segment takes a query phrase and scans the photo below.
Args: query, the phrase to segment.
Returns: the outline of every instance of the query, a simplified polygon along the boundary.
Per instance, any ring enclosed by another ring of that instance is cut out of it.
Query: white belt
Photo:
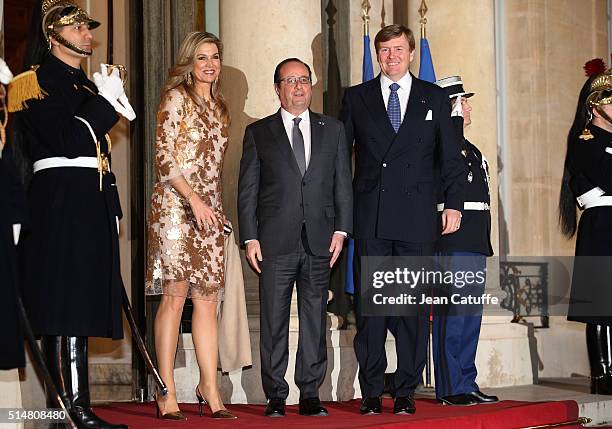
[[[490,206],[488,203],[482,202],[475,202],[465,201],[463,209],[466,210],[487,211],[490,210]],[[443,211],[444,209],[444,203],[440,203],[436,205],[438,211]]]
[[[581,195],[576,198],[578,204],[581,208],[586,209],[594,207],[607,206],[612,206],[612,196],[604,195],[605,193],[600,187],[596,187],[592,189]]]
[[[74,167],[91,168],[98,169],[98,159],[95,157],[79,157],[75,158],[57,157],[52,157],[50,158],[45,158],[34,162],[33,167],[33,172],[35,173],[42,170],[51,168],[70,167]]]
[[[92,168],[97,170],[99,165],[97,157],[79,157],[70,159],[65,157],[53,157],[49,158],[44,158],[33,163],[33,172],[35,173],[42,170],[52,168],[71,167]],[[120,232],[118,216],[115,216],[116,220],[116,225],[118,236]],[[18,232],[17,236],[16,240],[18,240]]]

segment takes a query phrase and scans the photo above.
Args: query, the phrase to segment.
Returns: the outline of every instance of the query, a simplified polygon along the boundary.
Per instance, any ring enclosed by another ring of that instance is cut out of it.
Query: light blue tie
[[[397,91],[400,87],[398,83],[392,83],[389,87],[391,91],[389,97],[387,107],[387,111],[391,124],[397,134],[401,124],[401,111],[399,99]]]

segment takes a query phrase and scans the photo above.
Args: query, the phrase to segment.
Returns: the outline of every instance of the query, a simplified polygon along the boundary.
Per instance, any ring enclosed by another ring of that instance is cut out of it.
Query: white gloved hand
[[[136,114],[128,100],[127,96],[124,91],[121,96],[120,96],[118,100],[123,108],[123,110],[118,112],[121,114],[127,119],[130,121],[132,121],[136,118]]]
[[[451,117],[459,116],[463,117],[462,98],[460,94],[459,96],[457,96],[454,103],[453,104],[453,108],[451,112]]]
[[[7,85],[10,83],[13,78],[13,75],[5,61],[1,58],[0,59],[0,83]]]
[[[136,115],[126,96],[121,78],[117,69],[113,69],[110,75],[108,75],[106,65],[101,64],[101,72],[97,72],[93,74],[94,83],[96,84],[100,95],[106,99],[115,109],[119,113],[130,121],[134,120]]]
[[[13,233],[14,245],[17,246],[19,242],[20,235],[21,229],[21,224],[14,224],[12,225],[13,229]]]

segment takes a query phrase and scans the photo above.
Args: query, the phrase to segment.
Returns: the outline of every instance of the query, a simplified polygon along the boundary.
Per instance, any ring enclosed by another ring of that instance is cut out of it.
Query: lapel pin
[[[318,121],[318,124],[323,126],[324,125],[326,124],[322,121]]]

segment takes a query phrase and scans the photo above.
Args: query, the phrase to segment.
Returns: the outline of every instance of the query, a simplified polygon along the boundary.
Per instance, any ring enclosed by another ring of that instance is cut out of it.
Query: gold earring
[[[192,84],[193,86],[193,81],[192,77],[191,72],[189,72],[186,77],[186,81],[187,85],[191,86]]]

